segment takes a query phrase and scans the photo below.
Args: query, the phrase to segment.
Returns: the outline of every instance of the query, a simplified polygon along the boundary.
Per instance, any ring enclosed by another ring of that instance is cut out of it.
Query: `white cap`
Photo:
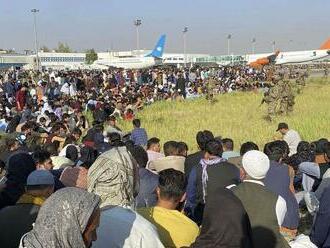
[[[243,167],[247,174],[251,177],[255,179],[261,179],[265,178],[270,166],[270,162],[268,157],[267,156],[267,155],[262,152],[256,150],[252,150],[244,154],[242,160]]]

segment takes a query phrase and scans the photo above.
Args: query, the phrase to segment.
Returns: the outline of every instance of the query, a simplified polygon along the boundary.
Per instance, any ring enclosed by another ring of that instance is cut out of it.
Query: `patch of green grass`
[[[272,122],[268,122],[262,118],[266,115],[267,107],[266,103],[259,107],[262,97],[262,93],[246,92],[242,92],[220,95],[216,97],[217,103],[211,104],[203,98],[178,102],[174,101],[170,102],[159,102],[147,107],[142,111],[138,113],[138,118],[140,118],[143,126],[147,130],[149,138],[155,136],[161,139],[162,143],[169,140],[185,141],[188,144],[190,152],[197,151],[197,146],[194,135],[200,130],[211,130],[216,136],[229,137],[234,140],[236,149],[239,149],[240,145],[247,141],[252,141],[258,144],[260,148],[263,148],[264,144],[274,139],[278,122],[287,122],[290,127],[298,131],[301,135],[302,139],[312,141],[322,137],[330,138],[330,79],[318,78],[310,78],[302,93],[296,97],[295,102],[294,111],[288,116],[279,116]],[[133,128],[131,122],[121,122],[120,125],[124,130],[129,131]]]

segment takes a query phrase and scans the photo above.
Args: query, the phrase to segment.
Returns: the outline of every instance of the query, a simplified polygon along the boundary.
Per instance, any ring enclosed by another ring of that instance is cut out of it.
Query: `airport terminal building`
[[[38,53],[41,68],[46,69],[50,68],[55,70],[58,69],[79,69],[85,67],[86,53],[66,53],[44,52],[40,52]],[[5,69],[18,67],[20,68],[24,67],[25,68],[31,69],[36,67],[36,55],[11,54],[7,54],[3,53],[4,54],[0,54],[0,69]]]
[[[208,54],[198,54],[168,53],[164,53],[162,58],[163,60],[163,65],[168,65],[179,68],[185,65],[189,67],[194,65],[209,66],[245,65],[250,57],[255,55],[234,55],[212,56]],[[86,53],[67,53],[45,52],[39,52],[39,57],[40,67],[43,69],[61,70],[66,69],[103,69],[107,67],[99,67],[96,65],[86,65]],[[17,68],[21,68],[23,67],[29,69],[36,68],[36,55],[12,54],[0,53],[0,69]],[[108,60],[110,61],[120,58],[142,57],[151,52],[148,50],[134,50],[132,51],[104,52],[98,52],[98,60]],[[327,58],[320,61],[314,61],[317,62],[328,62]]]
[[[40,52],[38,55],[41,68],[46,69],[50,68],[55,70],[68,69],[80,69],[91,68],[86,63],[86,53],[67,53],[45,52]],[[181,67],[185,65],[190,66],[197,64],[206,65],[212,63],[220,65],[226,65],[239,60],[234,56],[211,56],[207,54],[188,54],[184,55],[183,53],[163,53],[163,65],[170,65],[176,67]],[[36,67],[36,55],[10,54],[0,54],[0,69],[5,69],[9,68],[22,67],[31,69]],[[98,52],[98,59],[109,60],[119,58],[126,58],[147,55],[150,51],[148,50],[135,50],[131,51],[107,52]]]

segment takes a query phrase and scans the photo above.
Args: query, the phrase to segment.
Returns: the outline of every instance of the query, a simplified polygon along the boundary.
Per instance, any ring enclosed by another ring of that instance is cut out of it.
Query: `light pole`
[[[32,14],[33,12],[34,21],[34,25],[35,41],[35,46],[36,62],[37,70],[39,70],[39,63],[38,46],[37,30],[36,15],[39,11],[38,9],[31,9]]]
[[[272,48],[274,54],[275,52],[275,48],[276,42],[274,40],[272,43]]]
[[[255,50],[256,38],[253,38],[252,41],[252,54],[255,54]]]
[[[136,45],[138,51],[139,49],[139,27],[142,23],[141,19],[136,19],[134,22],[134,24],[136,28]]]
[[[188,27],[184,27],[183,32],[182,30],[183,36],[183,42],[184,58],[184,67],[186,67],[186,61],[187,60],[186,56],[187,58],[186,53],[186,41],[188,29]]]
[[[227,54],[230,55],[230,44],[232,36],[231,34],[228,34],[227,39]]]

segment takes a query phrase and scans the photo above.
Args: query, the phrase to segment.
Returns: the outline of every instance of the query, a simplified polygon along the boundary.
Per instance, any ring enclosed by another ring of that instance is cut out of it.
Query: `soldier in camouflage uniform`
[[[214,76],[211,76],[207,79],[206,84],[206,101],[207,99],[210,103],[214,103],[215,102],[214,95],[214,90],[216,87],[217,81]]]
[[[291,83],[289,79],[288,80],[287,78],[280,81],[281,92],[280,99],[280,106],[279,113],[282,114],[288,114],[288,113],[293,111],[294,101],[294,87]]]
[[[278,79],[273,77],[272,81],[271,86],[267,92],[265,92],[264,97],[261,103],[261,104],[265,103],[268,104],[267,113],[268,113],[266,119],[270,121],[272,121],[276,115],[280,99],[281,92],[281,88],[279,84],[278,85],[279,80]]]
[[[266,92],[262,101],[268,104],[268,111],[267,109],[268,114],[266,119],[272,121],[276,115],[283,114],[287,114],[293,111],[293,107],[295,103],[294,98],[295,100],[295,96],[294,89],[295,85],[293,85],[294,82],[289,80],[288,75],[280,75],[273,78],[272,81],[271,88]]]
[[[297,79],[295,81],[297,89],[296,92],[298,94],[302,93],[302,88],[306,85],[305,80],[305,75],[306,73],[303,74],[299,73]]]
[[[293,80],[289,80],[288,76],[284,75],[283,79],[279,81],[278,85],[280,92],[280,94],[279,99],[280,97],[279,109],[278,113],[281,114],[287,114],[293,111],[293,107],[295,103],[295,97],[297,93],[298,95],[298,87],[295,81]]]
[[[328,76],[328,68],[329,67],[325,66],[324,71],[324,77],[327,78]]]

